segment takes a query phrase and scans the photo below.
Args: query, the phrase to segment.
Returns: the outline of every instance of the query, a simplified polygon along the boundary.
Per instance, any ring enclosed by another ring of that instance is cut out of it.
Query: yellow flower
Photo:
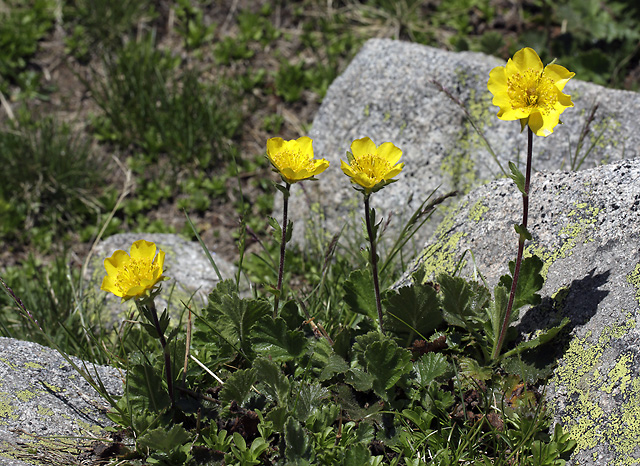
[[[104,260],[104,265],[107,272],[100,289],[113,293],[124,301],[133,298],[148,296],[150,291],[155,287],[158,282],[169,278],[162,276],[165,253],[159,249],[156,257],[156,245],[152,242],[138,240],[131,245],[130,254],[122,250],[116,250],[111,257]]]
[[[344,173],[351,178],[351,182],[358,185],[364,189],[355,188],[367,195],[377,191],[392,182],[397,181],[391,179],[402,171],[404,163],[397,164],[403,152],[390,142],[386,142],[377,147],[369,137],[355,140],[351,145],[351,152],[347,152],[348,162],[341,160],[341,167]]]
[[[312,178],[325,170],[329,166],[329,162],[325,159],[314,159],[312,144],[312,139],[305,136],[294,140],[290,140],[286,141],[281,138],[272,138],[267,141],[267,156],[274,168],[281,176],[286,183],[292,184],[298,181]]]
[[[562,93],[565,84],[576,74],[559,65],[549,64],[545,68],[536,52],[530,48],[524,48],[515,53],[513,59],[509,59],[506,66],[496,67],[490,73],[488,88],[493,95],[493,104],[500,107],[497,117],[503,120],[520,120],[523,130],[527,123],[529,127],[537,136],[548,136],[559,122],[559,116],[567,108],[573,106],[570,95]]]

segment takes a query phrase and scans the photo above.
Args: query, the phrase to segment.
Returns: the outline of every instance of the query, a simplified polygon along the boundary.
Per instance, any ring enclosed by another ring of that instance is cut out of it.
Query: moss
[[[583,338],[574,338],[570,343],[562,362],[556,371],[552,383],[566,388],[566,398],[574,401],[567,405],[561,416],[561,420],[572,438],[577,442],[576,452],[592,449],[601,444],[609,445],[609,449],[615,455],[611,466],[625,466],[637,464],[638,460],[630,455],[639,453],[637,440],[640,436],[640,380],[633,377],[633,368],[637,363],[631,353],[623,353],[617,359],[613,367],[606,372],[602,372],[603,356],[613,343],[636,327],[635,319],[629,314],[628,319],[621,323],[605,327],[597,338],[590,332]],[[608,405],[604,406],[599,395],[604,393],[610,398],[615,396],[615,404],[619,406],[619,410],[613,412]]]

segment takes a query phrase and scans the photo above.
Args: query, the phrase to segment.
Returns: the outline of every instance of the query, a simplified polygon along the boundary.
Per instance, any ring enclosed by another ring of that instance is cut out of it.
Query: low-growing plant
[[[0,131],[0,162],[3,168],[0,172],[0,237],[24,244],[34,242],[45,251],[51,246],[55,237],[61,246],[65,232],[79,230],[81,225],[96,224],[103,207],[100,188],[104,185],[103,172],[103,163],[93,154],[88,140],[72,132],[68,125],[56,123],[51,117],[35,121],[25,112],[20,112],[16,121],[10,123]]]
[[[131,41],[122,51],[105,59],[106,79],[95,83],[85,83],[92,89],[94,98],[104,113],[96,121],[96,131],[101,139],[112,142],[123,148],[134,147],[134,154],[140,154],[145,164],[157,161],[161,154],[165,154],[175,173],[185,165],[196,163],[201,169],[209,169],[212,165],[228,159],[230,141],[240,129],[241,120],[232,88],[216,83],[205,84],[196,70],[180,70],[180,58],[155,47],[153,37],[149,36],[139,42]]]
[[[398,288],[379,289],[377,244],[379,223],[368,202],[371,195],[393,181],[402,172],[401,151],[390,142],[377,146],[368,138],[355,140],[340,167],[364,197],[367,250],[365,267],[347,272],[343,257],[336,256],[336,236],[314,273],[318,298],[306,299],[283,287],[286,251],[292,225],[286,214],[291,185],[320,175],[329,165],[325,159],[313,159],[311,138],[287,141],[275,137],[267,142],[267,157],[285,185],[275,185],[283,195],[283,222],[270,221],[281,256],[268,265],[277,275],[273,301],[256,291],[252,298],[242,295],[239,280],[221,280],[211,293],[206,307],[195,313],[194,327],[185,333],[171,324],[166,311],[159,317],[153,304],[162,275],[164,256],[152,243],[137,240],[129,253],[117,251],[107,260],[103,288],[125,299],[134,298],[143,319],[142,328],[161,343],[156,351],[132,354],[128,357],[126,390],[109,416],[133,435],[117,448],[130,464],[283,464],[424,465],[428,464],[561,465],[575,444],[558,424],[550,434],[551,420],[540,392],[551,369],[524,362],[543,358],[540,351],[568,322],[540,332],[533,338],[517,342],[513,323],[520,308],[540,303],[542,261],[535,256],[522,259],[522,247],[528,235],[526,226],[529,173],[522,175],[512,166],[512,177],[524,196],[524,222],[517,228],[519,247],[517,258],[492,292],[482,283],[445,273],[429,278],[418,268],[408,284]],[[499,118],[518,120],[529,129],[529,168],[532,134],[549,135],[571,100],[560,91],[572,74],[556,64],[543,68],[533,49],[523,49],[506,66],[493,69],[488,86],[500,108]],[[415,230],[409,225],[389,252],[391,259]],[[553,111],[547,111],[545,98],[554,101]],[[421,217],[417,213],[410,223],[417,225]],[[522,82],[504,76],[516,73]]]
[[[24,98],[37,96],[40,92],[40,74],[27,68],[28,61],[35,54],[39,42],[52,27],[54,20],[54,14],[55,2],[48,0],[40,0],[30,1],[18,0],[11,2],[11,8],[3,7],[0,11],[0,48],[2,52],[0,59],[0,91],[6,94],[10,91],[10,85],[17,86],[18,90],[16,97]]]

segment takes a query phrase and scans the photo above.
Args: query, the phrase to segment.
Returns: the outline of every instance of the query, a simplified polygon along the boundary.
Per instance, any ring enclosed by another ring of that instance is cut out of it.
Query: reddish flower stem
[[[381,303],[377,265],[377,260],[376,245],[370,218],[369,194],[365,194],[364,199],[366,224],[367,232],[370,243],[371,261],[375,295],[376,301],[376,305],[379,321],[381,333],[384,335],[383,324],[383,317]]]
[[[286,195],[283,191],[283,220],[281,228],[282,234],[280,248],[280,258],[278,275],[277,290],[274,301],[274,306],[273,319],[277,317],[280,296],[282,289],[282,285],[284,268],[286,247],[286,237],[288,218],[288,203],[290,188],[290,183],[285,183],[285,187]]]
[[[498,341],[491,358],[495,359],[499,356],[504,340],[507,331],[509,326],[516,292],[520,269],[523,257],[525,238],[521,233],[519,239],[518,250],[509,299],[505,316]],[[524,190],[522,195],[523,199],[523,214],[522,227],[526,230],[528,221],[529,196],[532,158],[533,131],[527,126],[528,132],[528,142],[527,159]]]

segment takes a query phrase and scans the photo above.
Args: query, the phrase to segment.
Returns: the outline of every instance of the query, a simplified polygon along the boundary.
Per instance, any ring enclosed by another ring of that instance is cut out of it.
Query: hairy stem
[[[274,310],[273,314],[274,320],[277,316],[280,294],[281,294],[284,268],[286,245],[286,238],[288,218],[288,203],[290,188],[290,183],[285,183],[283,194],[283,220],[281,229],[282,233],[280,248],[280,256],[277,287],[277,292],[274,301]]]
[[[164,333],[161,328],[156,309],[155,304],[153,300],[148,300],[148,302],[142,305],[147,305],[151,315],[153,324],[157,332],[159,341],[161,345],[164,357],[165,369],[167,382],[168,392],[171,402],[171,406],[173,407],[175,401],[174,397],[173,382],[170,355],[167,348],[167,342],[165,338]]]
[[[384,334],[383,325],[383,319],[380,294],[379,285],[377,263],[376,243],[374,238],[370,215],[369,195],[365,194],[364,199],[367,234],[369,239],[371,256],[372,271],[377,310],[381,333]]]
[[[494,348],[492,358],[495,359],[499,356],[510,321],[515,298],[519,274],[523,256],[525,238],[523,234],[519,234],[519,238],[518,249],[509,299],[505,316],[498,341]],[[528,126],[528,140],[527,159],[525,179],[524,190],[522,194],[523,202],[523,213],[522,226],[526,231],[528,220],[529,196],[532,159],[533,132]]]

